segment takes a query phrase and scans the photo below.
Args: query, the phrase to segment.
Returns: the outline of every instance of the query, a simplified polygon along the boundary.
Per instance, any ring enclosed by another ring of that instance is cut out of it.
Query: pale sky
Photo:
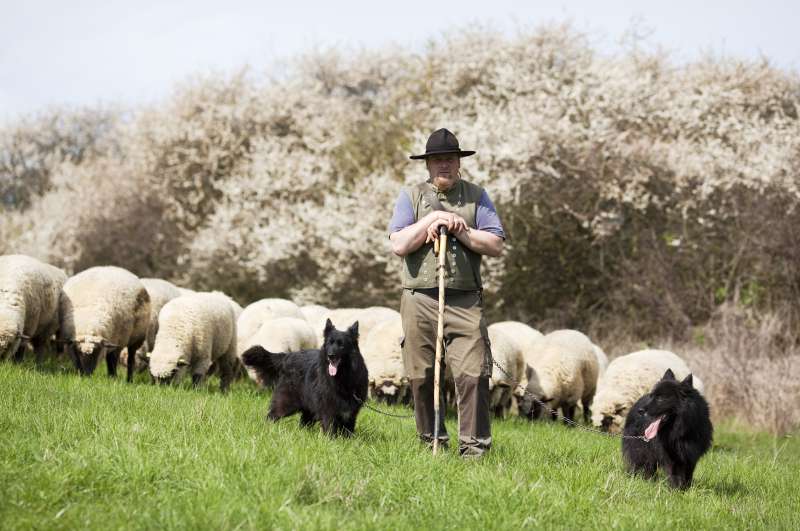
[[[278,62],[315,49],[337,47],[346,49],[377,48],[394,44],[418,50],[427,40],[474,22],[510,33],[521,27],[533,27],[550,22],[570,21],[576,29],[588,33],[601,51],[613,51],[626,31],[635,26],[647,32],[647,43],[670,51],[676,61],[687,61],[706,53],[754,59],[765,57],[778,67],[800,71],[800,6],[797,1],[696,1],[549,0],[433,1],[404,0],[400,2],[339,0],[313,1],[177,0],[0,0],[0,123],[56,105],[121,104],[128,107],[168,97],[175,84],[195,73],[233,71],[249,64],[253,72],[269,72]]]

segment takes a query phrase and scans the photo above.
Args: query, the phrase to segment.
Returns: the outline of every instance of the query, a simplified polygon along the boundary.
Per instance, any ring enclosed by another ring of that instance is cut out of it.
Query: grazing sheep
[[[584,418],[588,423],[590,412],[589,407],[596,390],[598,371],[598,363],[591,341],[582,333],[572,330],[558,330],[548,334],[539,340],[534,353],[527,358],[528,367],[527,372],[528,381],[525,396],[520,407],[520,413],[530,419],[540,418],[544,410],[532,397],[544,402],[552,410],[561,409],[563,417],[570,421],[574,420],[576,406],[580,400],[584,413]]]
[[[608,358],[604,351],[598,345],[594,344],[592,346],[598,362],[598,375],[601,376],[604,374],[608,366],[609,362]]]
[[[384,321],[392,319],[400,318],[400,313],[396,310],[387,307],[379,306],[371,306],[357,310],[357,319],[359,323],[359,329],[363,337],[367,334],[378,324]]]
[[[79,371],[85,375],[91,374],[101,358],[105,356],[109,376],[115,376],[120,353],[126,346],[129,352],[135,352],[145,342],[150,318],[150,297],[144,285],[135,275],[124,269],[112,266],[103,266],[88,269],[68,279],[64,285],[60,308],[61,320],[61,337],[70,344],[68,348]],[[129,363],[127,369],[127,380],[131,382],[135,363]]]
[[[245,308],[237,319],[238,339],[238,343],[244,343],[259,330],[262,324],[271,319],[282,317],[288,317],[305,319],[299,308],[295,303],[289,300],[277,298],[266,298],[252,303]]]
[[[608,365],[608,359],[604,351],[600,347],[593,343],[592,346],[595,354],[597,358],[598,366],[598,383],[599,379],[605,371]],[[581,403],[576,404],[576,416],[585,415]]]
[[[643,350],[615,358],[611,362],[599,383],[593,406],[592,423],[596,426],[613,433],[621,433],[628,410],[640,397],[649,392],[665,373],[667,369],[671,369],[678,380],[683,379],[692,372],[684,361],[673,352],[662,350]],[[692,382],[695,388],[702,393],[702,382],[695,375]]]
[[[328,313],[330,310],[324,306],[313,304],[300,307],[301,312],[305,318],[309,323],[316,323],[323,315]]]
[[[150,374],[161,383],[178,382],[186,372],[191,372],[193,385],[199,384],[208,373],[212,363],[217,369],[221,378],[220,389],[226,391],[233,377],[236,364],[236,322],[234,309],[228,297],[218,292],[182,296],[169,301],[162,309],[159,315],[159,332],[156,337],[155,345],[150,357]]]
[[[238,322],[238,319],[242,313],[243,311],[243,307],[236,301],[232,298],[230,298],[230,302],[232,305],[234,309],[234,314]]]
[[[148,352],[152,350],[158,329],[158,316],[160,311],[166,303],[175,298],[181,296],[181,290],[169,282],[161,279],[153,278],[142,278],[141,281],[145,287],[150,297],[151,304],[150,311],[150,319],[145,346]]]
[[[490,324],[495,330],[503,332],[517,347],[522,355],[525,364],[528,357],[535,356],[535,346],[538,341],[543,335],[542,333],[525,323],[514,321],[504,321]],[[523,371],[513,392],[513,393],[519,403],[527,386],[527,376],[526,371]]]
[[[401,317],[398,311],[389,308],[378,306],[363,308],[343,308],[330,310],[326,313],[317,316],[314,321],[309,321],[316,334],[319,346],[323,340],[323,333],[327,319],[331,319],[337,329],[346,329],[356,321],[359,322],[360,337],[365,337],[375,325],[383,321]]]
[[[489,384],[490,396],[490,407],[497,417],[505,418],[509,413],[516,414],[518,406],[518,395],[516,389],[520,381],[525,375],[525,361],[521,349],[523,342],[518,338],[508,333],[518,327],[510,327],[506,324],[500,323],[489,325],[488,330],[493,361],[503,367],[504,371],[494,368]]]
[[[391,404],[400,403],[407,403],[410,399],[410,389],[403,361],[401,348],[403,337],[402,320],[398,317],[377,323],[365,338],[360,350],[365,360],[369,376],[369,395],[377,400]]]
[[[40,364],[51,337],[59,327],[59,301],[67,276],[62,270],[31,257],[23,255],[0,255],[0,360],[11,355],[15,361],[21,361],[24,351],[24,345],[27,340],[31,342],[37,360]]]
[[[516,321],[503,321],[494,323],[488,328],[504,333],[518,348],[521,353],[528,351],[532,351],[536,342],[544,335],[530,326],[524,323]]]
[[[157,332],[158,328],[158,315],[161,309],[168,301],[181,295],[181,290],[169,282],[161,279],[153,278],[142,278],[141,281],[145,287],[150,297],[150,318],[145,342],[136,353],[135,361],[136,365],[136,369],[140,372],[146,370],[148,362],[148,353],[152,350]],[[129,358],[127,348],[120,353],[119,363],[127,368]]]
[[[196,293],[211,293],[220,295],[226,298],[234,310],[234,314],[237,321],[238,326],[238,319],[243,311],[243,307],[237,303],[232,297],[221,291],[215,290],[214,291],[204,292],[193,292]]]
[[[242,353],[255,345],[259,345],[269,352],[296,352],[302,350],[318,348],[315,335],[311,327],[306,320],[293,317],[280,317],[265,321],[257,331],[243,343],[238,344],[237,351],[240,361]],[[270,382],[265,382],[260,379],[257,372],[254,368],[242,364],[247,371],[248,376],[261,387],[266,386]]]

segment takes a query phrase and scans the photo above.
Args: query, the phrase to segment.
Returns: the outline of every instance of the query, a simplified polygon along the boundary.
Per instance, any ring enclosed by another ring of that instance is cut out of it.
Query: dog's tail
[[[256,373],[264,386],[271,387],[276,381],[280,373],[281,367],[286,355],[285,353],[271,353],[259,345],[255,345],[246,350],[241,356],[242,362],[249,368],[253,369]]]

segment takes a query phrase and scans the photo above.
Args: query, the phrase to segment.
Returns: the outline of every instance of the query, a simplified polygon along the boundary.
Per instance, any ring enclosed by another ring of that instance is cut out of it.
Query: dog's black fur
[[[662,379],[656,384],[651,392],[643,396],[632,406],[626,419],[624,435],[642,436],[652,423],[661,418],[655,437],[648,442],[638,439],[622,439],[622,454],[629,472],[642,474],[645,478],[653,478],[658,467],[664,470],[672,487],[684,489],[691,485],[695,467],[700,458],[711,446],[713,431],[707,402],[697,390],[693,388],[691,373],[681,383],[676,380],[673,372],[668,369]]]
[[[300,424],[307,427],[319,421],[324,432],[330,435],[352,435],[355,428],[356,418],[363,403],[367,400],[368,372],[358,346],[358,321],[345,331],[336,330],[329,318],[326,323],[322,348],[291,353],[271,353],[260,346],[251,347],[241,355],[244,364],[253,368],[266,385],[275,384],[267,419],[276,420],[297,413],[301,414]],[[329,366],[336,366],[335,376],[329,373]]]

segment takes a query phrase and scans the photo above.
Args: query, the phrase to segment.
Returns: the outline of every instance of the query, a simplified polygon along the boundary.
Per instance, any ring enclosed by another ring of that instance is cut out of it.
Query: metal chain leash
[[[403,419],[407,419],[414,418],[415,414],[413,413],[409,415],[400,415],[382,411],[372,406],[371,406],[354,394],[353,395],[354,399],[368,409],[383,415],[390,417]]]
[[[556,410],[552,409],[528,391],[524,390],[524,395],[529,397],[543,408],[547,412],[552,416],[558,417],[568,424],[584,431],[600,434],[609,437],[614,437],[624,439],[638,439],[646,442],[650,442],[643,436],[635,436],[620,434],[615,434],[607,432],[591,427],[585,426],[571,419],[569,419],[558,413]],[[502,371],[513,383],[512,390],[519,385],[519,381],[515,381],[507,371],[492,357],[492,361],[493,365]]]
[[[592,427],[585,426],[571,419],[565,417],[552,409],[528,391],[525,389],[524,394],[540,405],[548,413],[562,420],[566,423],[574,427],[587,432],[595,433],[609,437],[624,439],[638,439],[646,442],[650,442],[643,436],[635,436],[620,434],[609,433]],[[369,405],[366,401],[362,401],[353,393],[353,397],[363,406],[377,413],[394,418],[407,419],[414,418],[416,414],[400,415],[386,412]],[[511,375],[492,357],[492,364],[505,374],[515,384],[511,387],[515,389],[519,382],[512,379]]]

